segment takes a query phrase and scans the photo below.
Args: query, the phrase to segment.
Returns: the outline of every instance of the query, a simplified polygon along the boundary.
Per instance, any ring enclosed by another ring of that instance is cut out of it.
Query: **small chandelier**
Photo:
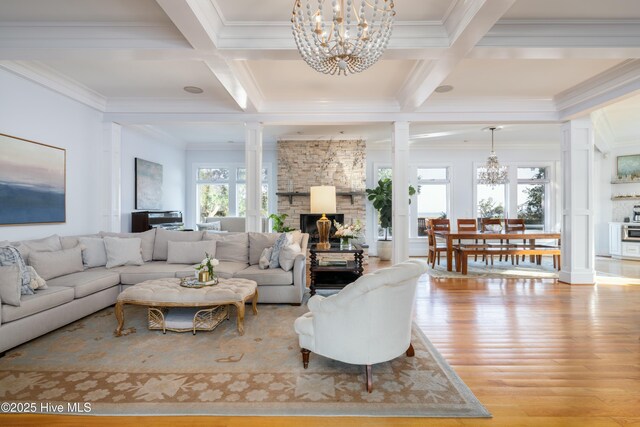
[[[348,74],[364,71],[378,60],[387,46],[392,30],[393,21],[395,14],[393,0],[361,0],[357,8],[357,0],[295,0],[291,19],[294,38],[298,49],[303,59],[314,69],[325,74]]]
[[[504,184],[508,182],[508,172],[507,167],[500,166],[497,155],[494,150],[494,131],[500,129],[495,127],[490,127],[491,133],[491,151],[484,168],[481,168],[478,174],[478,183],[489,185],[493,188],[498,185]]]

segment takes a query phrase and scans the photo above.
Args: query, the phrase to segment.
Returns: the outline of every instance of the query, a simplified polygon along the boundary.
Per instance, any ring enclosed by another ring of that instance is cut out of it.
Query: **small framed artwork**
[[[163,165],[138,158],[135,158],[135,190],[136,198],[135,209],[140,210],[157,210],[162,209],[162,195],[163,173]]]
[[[640,154],[633,155],[617,156],[617,173],[618,179],[640,179]]]
[[[8,226],[15,225],[62,223],[66,222],[66,150],[61,148],[0,133],[0,225]]]

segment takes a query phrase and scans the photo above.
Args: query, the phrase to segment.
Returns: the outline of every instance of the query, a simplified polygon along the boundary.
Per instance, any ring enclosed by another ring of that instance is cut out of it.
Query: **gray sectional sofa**
[[[185,277],[194,276],[194,264],[168,263],[167,242],[196,242],[206,240],[216,240],[215,257],[221,262],[215,269],[219,278],[239,277],[256,281],[259,287],[259,297],[258,302],[300,304],[306,289],[306,252],[309,235],[300,232],[292,238],[301,246],[301,253],[295,256],[292,270],[288,271],[278,268],[262,270],[258,266],[260,255],[264,249],[273,246],[280,233],[235,233],[215,234],[204,231],[183,232],[154,229],[141,233],[102,233],[93,236],[135,237],[141,239],[142,258],[145,262],[141,265],[126,265],[108,269],[102,266],[46,279],[47,289],[36,290],[34,295],[22,295],[19,307],[1,303],[0,308],[0,353],[113,304],[123,287],[132,286],[145,280],[169,277]],[[62,250],[74,248],[79,244],[79,236],[59,237]],[[11,243],[20,247],[27,247],[29,241]]]

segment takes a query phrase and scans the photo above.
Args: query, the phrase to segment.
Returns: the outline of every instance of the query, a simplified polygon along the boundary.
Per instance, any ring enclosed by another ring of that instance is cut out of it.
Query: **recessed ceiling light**
[[[435,90],[435,92],[440,93],[446,93],[451,91],[455,88],[453,86],[449,85],[440,85],[442,86],[438,86]]]
[[[345,132],[346,131],[339,131],[339,133],[343,135]]]
[[[194,94],[200,94],[204,92],[202,88],[197,87],[193,86],[186,86],[183,88],[186,92]]]
[[[299,135],[303,135],[303,133],[304,132],[300,131],[295,132]]]
[[[231,143],[230,144],[235,142],[231,140],[228,140],[227,143]]]

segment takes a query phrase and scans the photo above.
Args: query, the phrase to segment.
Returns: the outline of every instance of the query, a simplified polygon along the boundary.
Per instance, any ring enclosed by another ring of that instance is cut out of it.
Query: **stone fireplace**
[[[361,140],[322,140],[320,141],[278,141],[278,214],[288,214],[286,225],[297,229],[302,227],[300,214],[310,214],[310,187],[320,185],[332,185],[336,187],[336,211],[343,216],[342,222],[349,224],[359,219],[364,226],[366,222],[365,193],[366,176],[365,163],[365,142]],[[312,221],[315,228],[315,221],[302,216],[307,223]]]

